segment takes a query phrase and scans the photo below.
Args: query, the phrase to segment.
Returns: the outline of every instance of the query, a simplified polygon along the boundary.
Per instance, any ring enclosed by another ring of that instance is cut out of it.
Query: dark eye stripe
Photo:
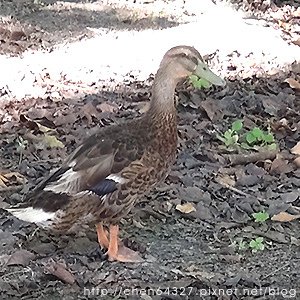
[[[178,56],[183,58],[187,58],[193,62],[193,63],[197,65],[198,63],[198,59],[196,57],[189,54],[182,52],[184,53],[173,54],[169,56],[172,57],[178,57]]]
[[[192,59],[193,63],[195,63],[197,66],[198,62],[198,61],[196,57],[192,56],[188,56],[191,61]]]

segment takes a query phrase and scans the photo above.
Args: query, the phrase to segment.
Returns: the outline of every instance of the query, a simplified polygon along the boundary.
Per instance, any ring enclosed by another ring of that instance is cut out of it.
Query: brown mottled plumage
[[[78,225],[89,224],[97,224],[97,230],[99,243],[108,249],[109,260],[130,261],[140,261],[140,257],[127,248],[118,243],[118,223],[130,210],[138,200],[166,177],[175,159],[177,143],[176,109],[174,105],[174,94],[177,83],[191,74],[195,74],[217,85],[223,85],[223,81],[217,76],[213,74],[203,62],[199,52],[192,47],[184,46],[179,46],[171,49],[166,53],[161,63],[153,84],[151,101],[149,110],[140,118],[118,125],[114,125],[104,128],[81,144],[59,169],[42,182],[27,198],[25,202],[18,207],[8,209],[19,218],[59,232],[66,232],[73,229]],[[102,226],[103,223],[111,225],[109,238]]]

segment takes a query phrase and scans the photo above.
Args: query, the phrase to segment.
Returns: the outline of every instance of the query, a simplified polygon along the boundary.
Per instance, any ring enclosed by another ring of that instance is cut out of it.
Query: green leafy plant
[[[267,131],[265,131],[258,127],[255,127],[248,131],[244,130],[243,125],[243,120],[237,120],[232,123],[231,128],[227,130],[221,135],[217,134],[217,138],[224,143],[226,147],[231,147],[233,146],[242,148],[246,150],[257,149],[262,147],[266,147],[270,150],[275,150],[277,147],[273,133],[272,134],[269,127]]]
[[[262,223],[269,219],[269,214],[267,212],[263,211],[260,212],[254,213],[253,212],[252,217],[253,217],[255,222],[260,223]]]
[[[195,75],[191,75],[190,78],[190,80],[193,86],[196,88],[200,89],[205,88],[209,88],[211,85],[211,83],[206,80]]]
[[[253,239],[252,239],[249,241],[247,241],[243,240],[243,238],[233,242],[232,245],[233,247],[238,249],[238,251],[245,251],[249,249],[251,249],[252,252],[255,253],[259,251],[263,251],[265,248],[264,241],[263,237],[258,237]]]
[[[251,131],[247,132],[245,136],[246,141],[249,146],[253,146],[257,145],[262,146],[268,145],[276,149],[276,145],[274,136],[271,132],[267,132],[262,130],[258,127],[254,127]]]
[[[238,249],[241,251],[246,250],[248,247],[247,242],[242,239],[241,239],[238,244]]]
[[[16,149],[19,154],[20,154],[19,159],[19,164],[21,164],[23,156],[23,153],[26,149],[28,145],[28,141],[23,139],[21,136],[19,136],[16,141]]]
[[[259,251],[263,251],[265,248],[264,241],[263,237],[257,237],[256,239],[252,239],[249,243],[249,247],[251,248],[253,253],[255,253]]]
[[[235,145],[237,145],[239,138],[239,131],[243,128],[243,124],[242,120],[237,120],[233,122],[231,128],[226,131],[225,131],[223,135],[217,135],[217,138],[223,142],[227,147]]]

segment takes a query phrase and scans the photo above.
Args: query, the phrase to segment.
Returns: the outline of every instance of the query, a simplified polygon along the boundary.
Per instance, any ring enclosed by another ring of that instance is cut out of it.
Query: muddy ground
[[[180,141],[177,161],[166,181],[139,204],[122,223],[122,237],[128,246],[141,252],[145,262],[138,264],[126,264],[107,261],[97,242],[95,231],[79,232],[77,236],[56,236],[14,218],[0,209],[0,283],[1,299],[146,299],[300,299],[299,279],[300,259],[300,194],[299,147],[293,148],[300,140],[300,63],[289,64],[284,70],[271,67],[267,76],[256,62],[235,52],[227,57],[226,63],[221,61],[217,53],[209,57],[210,64],[226,73],[227,87],[198,90],[187,83],[181,84],[177,90]],[[139,116],[147,107],[153,75],[146,82],[139,82],[131,75],[112,89],[109,82],[75,83],[63,78],[51,78],[46,72],[35,77],[35,85],[42,87],[39,96],[15,100],[4,87],[1,91],[0,113],[0,207],[18,203],[50,170],[58,166],[85,136],[104,126]],[[84,34],[86,39],[91,15],[78,16],[83,27],[73,28],[74,22],[66,17],[69,27],[55,23],[58,13],[43,15],[46,3],[67,8],[77,2],[32,1],[8,1],[1,9],[6,18],[2,23],[1,53],[8,55],[21,55],[25,49],[50,49],[62,39],[77,40]],[[165,1],[171,11],[165,16],[147,13],[131,15],[122,23],[140,29],[173,26],[181,22],[188,22],[193,16],[182,17],[181,11],[170,9],[172,2],[181,8],[180,1]],[[290,27],[282,30],[285,39],[291,43],[296,41],[300,13],[294,0],[288,8],[280,3],[272,7],[244,6],[259,18],[263,12],[270,27],[280,23],[274,19],[274,10],[278,8],[278,15],[288,12],[294,15]],[[256,127],[273,135],[275,140],[265,145],[260,141],[245,148],[245,135]],[[219,138],[237,120],[243,120],[243,129],[238,132],[239,142],[226,146]],[[107,12],[104,19],[108,27],[116,23]],[[35,26],[36,35],[27,33],[29,26]],[[8,14],[14,14],[14,19],[7,20]],[[115,11],[113,6],[108,6],[109,11]],[[261,212],[261,216],[252,214]]]

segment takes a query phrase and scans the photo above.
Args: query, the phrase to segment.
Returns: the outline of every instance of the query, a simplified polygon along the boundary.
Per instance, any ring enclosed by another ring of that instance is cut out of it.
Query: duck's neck
[[[156,116],[156,119],[160,115],[176,114],[176,109],[174,103],[175,89],[178,81],[170,74],[172,76],[168,76],[167,70],[160,68],[157,73],[155,77],[152,89],[152,97],[150,105],[149,114]]]

